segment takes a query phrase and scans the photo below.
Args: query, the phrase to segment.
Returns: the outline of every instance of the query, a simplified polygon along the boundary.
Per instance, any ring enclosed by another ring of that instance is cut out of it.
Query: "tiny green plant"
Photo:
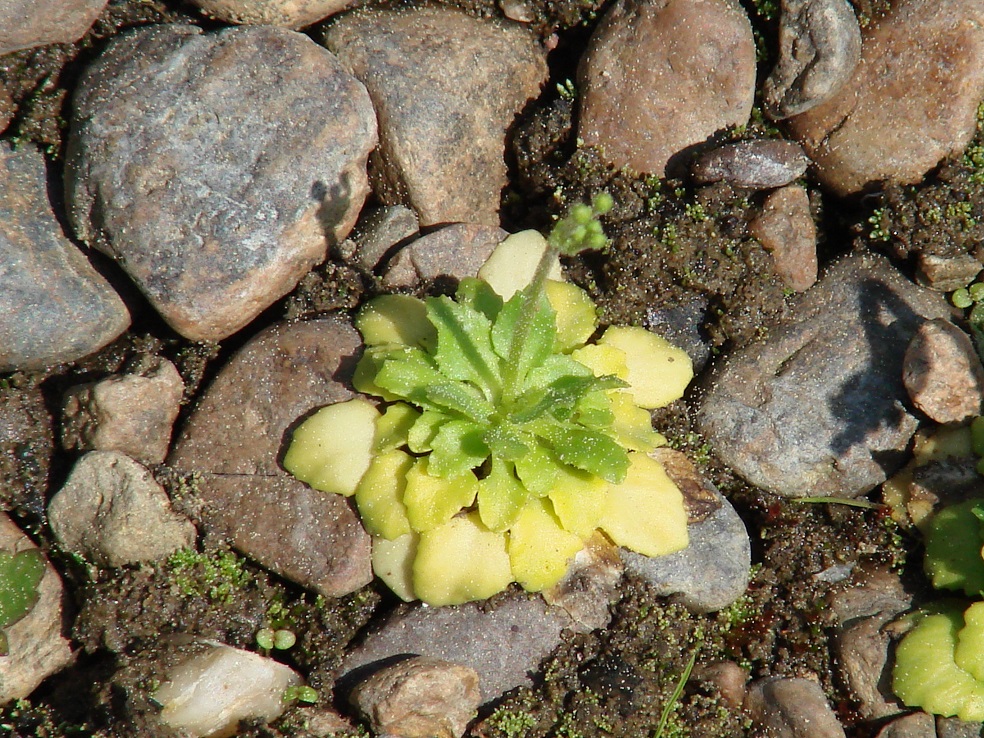
[[[6,629],[20,621],[30,613],[37,603],[39,595],[39,585],[44,574],[45,566],[44,557],[38,549],[30,548],[16,553],[0,550],[0,656],[8,655],[9,647]]]
[[[642,328],[608,327],[597,341],[591,341],[598,327],[596,306],[582,289],[561,280],[558,255],[605,247],[607,240],[597,218],[612,206],[611,197],[602,194],[591,205],[577,204],[555,226],[547,239],[530,230],[505,239],[475,277],[462,280],[454,297],[380,296],[364,306],[355,319],[366,347],[353,375],[355,388],[380,402],[359,398],[323,408],[297,428],[284,459],[284,468],[316,489],[353,496],[366,529],[373,537],[373,569],[399,596],[440,606],[487,598],[515,581],[529,591],[541,591],[560,581],[571,559],[598,529],[615,543],[648,555],[670,554],[687,544],[686,516],[679,491],[648,453],[666,440],[652,428],[649,410],[679,399],[693,375],[689,356]]]
[[[969,309],[967,320],[977,353],[984,358],[984,282],[974,282],[965,288],[961,288],[951,293],[951,301],[954,306],[965,310]]]

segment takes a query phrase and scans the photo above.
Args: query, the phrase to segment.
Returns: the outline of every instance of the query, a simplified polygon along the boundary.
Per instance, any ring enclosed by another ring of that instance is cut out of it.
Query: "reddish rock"
[[[7,0],[0,5],[0,56],[19,50],[55,43],[72,43],[78,40],[88,31],[107,4],[109,0],[53,0],[45,3],[34,0]]]
[[[905,355],[903,369],[903,380],[913,404],[937,423],[959,423],[980,415],[984,404],[984,369],[969,337],[956,326],[944,319],[935,319],[922,324],[909,342]]]
[[[790,185],[770,193],[763,204],[762,212],[750,223],[750,233],[772,254],[775,271],[787,287],[797,292],[803,292],[816,282],[818,273],[817,244],[817,232],[810,208],[809,196],[804,188],[797,185]]]
[[[593,34],[577,74],[581,105],[578,136],[586,144],[599,147],[609,163],[663,176],[672,157],[690,146],[707,140],[712,134],[729,126],[745,124],[752,109],[755,83],[755,48],[750,24],[742,8],[725,0],[620,0],[607,13]]]
[[[388,264],[383,277],[383,284],[389,288],[413,286],[423,280],[430,280],[442,276],[449,276],[460,279],[467,276],[475,276],[495,248],[509,233],[497,227],[461,223],[450,225],[416,239],[398,252]]]
[[[297,29],[310,25],[342,10],[352,4],[352,0],[191,0],[204,14],[226,23],[274,25]]]

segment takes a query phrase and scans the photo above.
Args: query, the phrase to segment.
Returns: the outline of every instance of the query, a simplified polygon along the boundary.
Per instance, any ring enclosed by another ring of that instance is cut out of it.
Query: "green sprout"
[[[558,257],[607,246],[598,217],[612,207],[611,197],[605,194],[571,208],[546,239],[531,230],[505,239],[476,277],[463,279],[454,295],[420,299],[404,295],[383,295],[365,305],[355,319],[366,347],[352,380],[356,390],[383,400],[382,411],[363,397],[323,408],[298,427],[283,462],[285,469],[318,490],[354,496],[362,521],[373,538],[373,569],[400,597],[441,605],[488,598],[515,580],[530,592],[556,585],[572,558],[599,529],[615,543],[651,556],[669,553],[687,545],[686,518],[679,491],[647,453],[666,441],[652,427],[649,410],[679,399],[693,374],[688,356],[642,328],[609,327],[597,341],[590,342],[598,327],[596,306],[582,289],[561,280]]]
[[[20,621],[30,613],[37,603],[39,595],[39,585],[44,574],[45,566],[44,557],[38,549],[33,548],[14,553],[0,549],[0,656],[9,655],[9,647],[6,629]]]

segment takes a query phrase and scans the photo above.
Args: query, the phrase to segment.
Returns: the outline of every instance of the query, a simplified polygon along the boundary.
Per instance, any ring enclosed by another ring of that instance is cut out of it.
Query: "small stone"
[[[763,85],[763,101],[767,114],[776,120],[802,113],[829,99],[850,79],[861,57],[861,32],[851,4],[845,0],[783,0],[779,32],[779,58],[776,66]]]
[[[804,188],[797,185],[790,185],[770,193],[764,202],[761,213],[750,223],[749,231],[772,255],[776,273],[787,287],[797,292],[804,292],[816,282],[818,273],[817,244],[817,230],[812,216],[808,194]]]
[[[119,567],[128,564],[158,561],[178,549],[190,547],[196,539],[196,529],[188,519],[174,512],[165,491],[153,478],[147,469],[125,455],[110,451],[94,451],[85,455],[76,463],[64,485],[52,498],[48,507],[48,515],[52,531],[64,548],[102,566]]]
[[[498,0],[499,7],[505,16],[512,20],[523,23],[531,23],[535,18],[535,13],[531,3],[527,0]]]
[[[829,705],[820,685],[812,679],[798,678],[772,677],[755,681],[750,686],[745,706],[751,717],[770,738],[845,738],[846,734]]]
[[[507,183],[505,152],[507,136],[517,117],[530,100],[537,97],[548,76],[544,55],[531,30],[517,24],[476,18],[445,6],[393,9],[363,9],[344,15],[328,30],[324,42],[368,89],[379,119],[380,145],[370,161],[375,193],[385,204],[402,204],[415,209],[423,226],[457,222],[472,222],[498,226],[500,193]]]
[[[458,279],[475,275],[497,246],[508,234],[499,227],[460,223],[449,225],[416,239],[399,251],[387,264],[383,278],[383,285],[388,288],[415,286],[422,281],[432,280],[442,276],[448,276]]]
[[[717,147],[698,156],[691,165],[691,176],[697,183],[704,184],[720,181],[725,181],[737,186],[758,189],[770,189],[787,185],[804,174],[809,164],[809,160],[801,146],[794,142],[774,139],[760,139],[743,141]]]
[[[351,4],[351,0],[191,0],[202,12],[210,17],[227,23],[281,26],[294,29],[298,29],[320,21],[344,9]]]
[[[918,256],[917,263],[917,280],[922,284],[937,292],[951,292],[971,284],[981,271],[982,265],[978,258],[969,254],[962,254],[944,257],[920,251]]]
[[[936,716],[936,738],[979,738],[984,727],[981,723],[976,723],[966,722],[954,717],[950,717]]]
[[[584,548],[575,555],[565,576],[559,583],[541,593],[546,603],[564,609],[573,618],[575,630],[586,632],[606,627],[611,619],[610,604],[616,600],[624,569],[624,565],[616,547],[596,531],[587,541]]]
[[[64,620],[63,604],[65,597],[62,582],[53,566],[45,559],[45,572],[38,586],[38,599],[32,610],[23,618],[5,629],[8,645],[8,654],[0,658],[0,705],[28,697],[43,680],[70,665],[74,659],[70,641],[62,635]],[[5,513],[0,513],[0,550],[14,553],[37,548]]]
[[[0,5],[0,56],[19,50],[56,43],[68,44],[77,41],[88,31],[107,4],[109,0],[56,0],[52,2],[39,2],[35,0],[8,0]]]
[[[412,657],[393,665],[382,668],[354,689],[350,699],[368,721],[375,734],[403,738],[461,738],[469,722],[476,716],[479,703],[478,675],[473,669],[437,659],[422,657]]]
[[[341,241],[352,228],[367,193],[366,160],[376,142],[375,117],[366,91],[327,51],[302,34],[269,26],[234,27],[206,34],[198,27],[171,24],[146,27],[118,36],[80,78],[66,159],[67,212],[78,237],[119,261],[161,315],[177,331],[192,341],[220,340],[236,332],[277,299],[290,291],[311,268],[325,258],[328,243]]]
[[[529,675],[537,670],[541,661],[560,644],[562,631],[571,625],[570,617],[561,609],[548,606],[539,596],[520,596],[502,600],[491,611],[482,603],[436,608],[417,605],[401,608],[367,636],[361,644],[347,654],[343,662],[341,682],[351,684],[373,668],[396,656],[416,654],[467,666],[478,672],[482,703],[486,705],[514,687],[533,684]]]
[[[800,296],[788,318],[770,331],[768,338],[729,355],[717,365],[698,415],[698,428],[722,461],[757,487],[787,497],[822,496],[855,497],[882,483],[906,461],[908,444],[919,422],[907,408],[908,399],[902,380],[903,356],[909,341],[924,320],[949,316],[949,308],[942,295],[917,286],[897,271],[885,258],[861,251],[832,264],[815,286]]]
[[[725,0],[620,0],[605,14],[591,38],[578,70],[580,110],[578,136],[585,144],[598,147],[610,164],[664,177],[674,156],[725,128],[746,123],[751,112],[755,89],[755,46],[749,21],[743,9]]]
[[[732,661],[720,661],[695,669],[693,675],[694,680],[711,684],[717,691],[726,705],[734,709],[741,709],[747,694],[747,684],[749,677],[748,671]]]
[[[173,427],[179,413],[184,387],[181,377],[174,365],[165,359],[157,358],[151,367],[141,374],[118,375],[98,382],[73,387],[66,393],[63,405],[62,446],[67,450],[88,451],[92,450],[119,451],[144,464],[150,465],[162,463],[167,453]]]
[[[933,420],[942,424],[963,422],[980,415],[984,406],[984,368],[968,335],[948,320],[936,319],[923,323],[910,341],[905,353],[903,368],[903,380],[913,404]]]
[[[876,738],[938,738],[934,717],[924,712],[918,711],[897,718],[888,723],[877,733]]]
[[[400,205],[378,207],[362,215],[350,240],[352,252],[342,255],[348,260],[354,263],[366,271],[373,271],[391,251],[400,244],[417,235],[419,228],[419,222],[415,213],[410,209]]]
[[[203,506],[203,523],[230,539],[236,549],[285,578],[329,597],[336,597],[353,592],[371,581],[370,541],[350,503],[342,496],[317,492],[292,477],[277,464],[298,421],[316,408],[355,397],[348,381],[363,346],[357,332],[345,318],[332,316],[304,322],[275,324],[246,343],[221,370],[198,403],[168,460],[181,473],[197,473],[197,495]]]
[[[976,109],[984,93],[984,7],[976,0],[905,0],[893,4],[889,14],[867,27],[862,40],[862,58],[850,79],[830,100],[788,120],[789,129],[809,153],[820,181],[837,195],[849,195],[883,183],[907,184],[917,182],[943,158],[961,153],[976,131]]]
[[[81,253],[65,236],[48,199],[44,157],[34,146],[24,146],[15,151],[9,142],[0,142],[0,303],[0,372],[41,369],[54,364],[76,360],[101,348],[121,334],[130,324],[129,313],[117,294]]]
[[[237,735],[240,721],[251,718],[269,723],[279,717],[287,706],[283,696],[287,688],[301,684],[301,677],[287,666],[269,658],[213,641],[203,640],[185,647],[191,654],[169,669],[162,679],[162,683],[153,693],[153,700],[161,706],[160,721],[183,735],[195,738],[228,738]]]

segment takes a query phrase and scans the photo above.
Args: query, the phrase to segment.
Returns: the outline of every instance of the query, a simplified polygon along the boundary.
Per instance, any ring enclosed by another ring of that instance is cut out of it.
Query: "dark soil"
[[[1,730],[12,736],[173,736],[154,722],[149,692],[161,667],[185,646],[164,636],[192,633],[250,649],[261,626],[290,627],[299,637],[295,648],[275,655],[300,671],[328,705],[340,654],[365,626],[394,606],[393,597],[376,585],[334,602],[312,596],[234,555],[220,541],[202,540],[199,553],[173,557],[163,565],[110,570],[90,566],[58,550],[45,523],[44,508],[76,459],[60,450],[57,435],[61,393],[72,384],[139,367],[155,355],[174,360],[185,381],[189,408],[229,354],[269,322],[355,307],[374,287],[373,277],[331,258],[249,328],[221,345],[189,343],[177,337],[144,306],[112,264],[91,255],[135,307],[133,328],[94,357],[39,373],[0,376],[0,504],[35,538],[61,572],[74,604],[72,635],[81,654],[75,667],[49,679],[31,698],[0,709]],[[728,658],[747,668],[751,676],[817,674],[852,738],[874,735],[876,727],[858,722],[850,695],[831,673],[829,597],[834,587],[813,576],[833,566],[854,565],[854,579],[876,566],[900,570],[919,587],[920,548],[879,510],[779,500],[748,486],[715,460],[691,425],[692,397],[658,414],[658,425],[732,501],[750,530],[756,572],[747,595],[721,614],[700,617],[655,596],[640,581],[627,581],[608,630],[570,637],[544,665],[535,688],[515,690],[483,713],[468,735],[492,738],[559,738],[654,735],[666,709],[667,722],[661,736],[705,738],[754,735],[743,712],[730,706],[700,674],[703,667]],[[575,77],[577,57],[603,5],[595,0],[534,0],[534,28],[545,38],[556,34],[551,83],[515,126],[511,155],[513,182],[503,197],[504,228],[543,227],[568,204],[607,189],[617,204],[604,223],[613,243],[610,252],[568,264],[569,273],[598,300],[606,321],[652,326],[678,306],[693,306],[712,363],[715,356],[759,339],[790,309],[790,297],[773,273],[769,256],[747,231],[763,195],[722,185],[696,189],[683,180],[658,180],[612,169],[574,140],[574,102],[556,87]],[[918,253],[973,253],[984,236],[984,192],[979,168],[984,162],[984,138],[979,134],[965,157],[945,163],[919,187],[895,187],[853,202],[837,201],[806,180],[820,232],[822,261],[854,247],[881,249],[911,274]],[[117,32],[148,23],[204,22],[178,0],[115,0],[80,43],[23,51],[0,58],[0,134],[6,140],[40,145],[49,155],[53,180],[58,183],[67,107],[79,73]],[[766,73],[779,3],[748,0]],[[273,726],[245,730],[247,736],[307,736],[312,707],[293,707]],[[154,470],[179,505],[194,518],[194,481],[162,467]],[[727,139],[780,135],[757,116],[748,129],[726,132]],[[462,0],[454,3],[480,16],[502,15],[493,0]],[[884,12],[888,0],[854,0],[864,22]],[[681,680],[692,658],[697,668],[684,685]]]

